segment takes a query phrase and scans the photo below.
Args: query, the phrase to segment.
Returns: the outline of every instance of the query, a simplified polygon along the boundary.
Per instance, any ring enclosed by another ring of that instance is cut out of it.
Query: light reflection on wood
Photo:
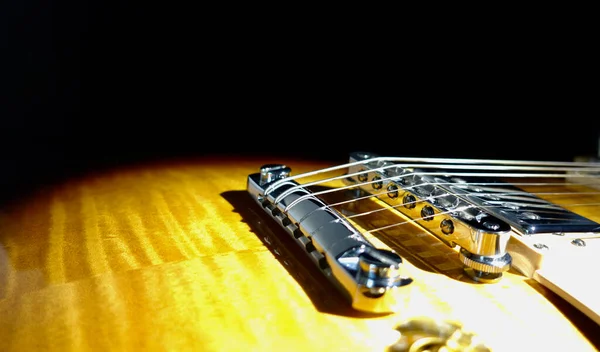
[[[428,270],[407,260],[405,264],[415,279],[407,298],[407,310],[389,316],[363,317],[341,309],[330,311],[313,303],[306,287],[297,281],[253,229],[253,204],[246,192],[246,177],[261,165],[279,160],[228,160],[206,159],[172,163],[160,163],[100,172],[45,189],[4,206],[0,216],[0,351],[58,350],[63,351],[112,350],[203,351],[274,350],[381,351],[397,337],[393,332],[394,325],[414,316],[427,316],[461,321],[497,351],[514,351],[518,347],[551,351],[565,345],[573,351],[595,350],[595,341],[588,340],[600,330],[573,308],[542,287],[515,273],[508,273],[500,283],[491,285],[474,284]],[[295,173],[321,168],[323,164],[289,160]],[[384,245],[393,245],[393,238],[377,238]],[[314,285],[322,290],[328,287],[324,280]],[[449,273],[455,266],[446,263]]]

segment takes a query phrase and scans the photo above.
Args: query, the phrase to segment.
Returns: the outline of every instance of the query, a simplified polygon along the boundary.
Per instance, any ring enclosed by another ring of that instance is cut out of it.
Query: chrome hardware
[[[390,313],[398,310],[406,303],[407,293],[403,291],[403,287],[411,283],[412,279],[404,276],[402,258],[394,252],[377,248],[362,235],[340,214],[293,180],[286,180],[292,170],[284,165],[266,165],[261,168],[259,173],[249,175],[247,181],[247,190],[252,197],[287,232],[306,253],[321,271],[349,300],[353,308],[362,311],[374,313]],[[301,197],[303,198],[291,206],[290,205]]]
[[[291,172],[290,168],[284,165],[278,164],[268,164],[260,167],[260,179],[259,183],[261,186],[274,181],[278,179],[281,179],[289,176]]]
[[[458,322],[442,320],[437,320],[430,318],[419,317],[406,320],[394,328],[400,333],[400,339],[387,348],[387,352],[415,352],[436,351],[459,352],[491,352],[490,347],[486,346],[475,333],[468,331]]]
[[[504,272],[510,269],[511,261],[511,256],[507,253],[500,256],[494,256],[476,255],[467,251],[462,247],[459,252],[459,258],[465,266],[465,271],[469,276],[477,281],[488,283],[497,281],[502,274]]]
[[[362,190],[377,197],[437,237],[450,247],[460,246],[459,257],[465,267],[465,271],[472,279],[482,282],[494,282],[500,279],[503,273],[511,267],[512,259],[506,248],[511,235],[511,226],[467,199],[457,195],[452,189],[441,185],[446,183],[427,175],[421,175],[414,170],[387,162],[375,161],[349,166],[347,173],[357,177],[349,177],[346,182],[357,185]],[[351,153],[350,163],[368,160],[377,156],[364,153]],[[396,198],[392,198],[377,190],[381,188],[387,190],[392,187],[401,194]],[[361,182],[360,179],[375,180],[378,185],[376,190],[373,182]]]

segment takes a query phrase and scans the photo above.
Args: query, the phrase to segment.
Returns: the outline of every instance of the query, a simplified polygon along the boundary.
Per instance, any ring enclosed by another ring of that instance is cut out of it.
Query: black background
[[[248,16],[243,10],[218,12],[193,8],[150,8],[140,3],[97,4],[90,2],[14,2],[2,12],[9,29],[4,47],[8,60],[4,70],[0,135],[1,184],[4,191],[23,185],[30,186],[81,172],[142,161],[206,155],[233,155],[241,157],[275,155],[344,161],[349,151],[362,150],[391,155],[561,160],[597,155],[599,131],[593,49],[582,37],[565,34],[563,27],[544,31],[485,32],[472,28],[426,32],[421,28],[382,24],[372,27],[356,21],[335,24],[330,18],[293,19],[284,11],[277,16]],[[586,27],[573,30],[585,34]]]

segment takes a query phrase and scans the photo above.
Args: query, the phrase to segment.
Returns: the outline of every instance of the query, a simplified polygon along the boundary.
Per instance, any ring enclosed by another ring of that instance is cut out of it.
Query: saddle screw
[[[368,177],[368,176],[364,169],[361,169],[360,172],[362,172],[358,175],[358,179],[360,182],[364,182],[367,181]]]
[[[382,184],[383,185],[381,181],[378,181],[382,178],[378,176],[374,176],[376,177],[373,177],[373,181],[377,181],[379,182],[374,182],[372,185],[373,188],[378,190],[382,188]]]
[[[585,241],[581,239],[577,238],[579,239],[575,239],[570,243],[572,244],[579,247],[585,247],[586,245]]]
[[[422,217],[424,221],[428,221],[433,220],[434,210],[431,206],[424,206],[421,211],[421,217]]]
[[[535,243],[533,246],[538,249],[544,250],[548,250],[550,248],[546,245],[541,243]]]
[[[388,193],[387,194],[389,198],[397,198],[399,194],[398,192],[398,188],[396,185],[392,184],[393,185],[388,186],[387,191],[388,189]]]
[[[451,219],[445,219],[441,221],[440,226],[441,230],[444,234],[449,235],[453,233],[454,231],[454,225]]]
[[[404,206],[409,209],[412,209],[416,207],[415,201],[416,203],[416,198],[412,195],[408,194],[410,195],[406,195],[403,199]]]

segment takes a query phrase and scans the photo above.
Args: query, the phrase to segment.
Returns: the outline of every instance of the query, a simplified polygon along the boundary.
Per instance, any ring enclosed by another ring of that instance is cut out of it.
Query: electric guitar
[[[3,205],[0,211],[0,350],[146,351],[313,351],[596,351],[600,346],[600,324],[595,273],[600,252],[597,243],[600,195],[597,186],[598,164],[586,162],[561,163],[384,157],[354,152],[345,161],[335,164],[294,159],[218,157],[155,163],[106,170],[41,188]]]

